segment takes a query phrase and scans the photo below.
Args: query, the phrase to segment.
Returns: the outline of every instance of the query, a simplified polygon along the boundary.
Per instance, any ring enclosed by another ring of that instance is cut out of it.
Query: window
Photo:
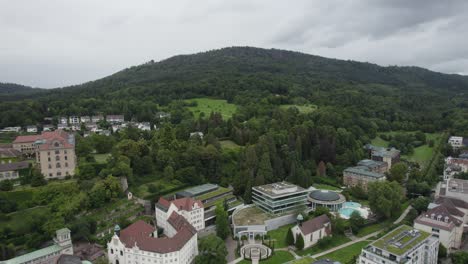
[[[60,163],[56,163],[56,168],[60,168],[61,167]]]
[[[55,147],[59,147],[59,143],[57,142],[55,142],[54,145]],[[57,150],[55,151],[57,152]],[[56,153],[56,154],[57,154],[58,153]]]
[[[67,154],[67,150],[64,150],[64,154]]]
[[[124,251],[120,250],[120,255],[123,256],[123,252]]]
[[[49,156],[48,159],[49,163],[51,160],[51,158]]]
[[[50,170],[52,168],[51,164],[49,164],[48,167]]]
[[[55,160],[58,161],[60,160],[60,156],[56,156]]]
[[[114,252],[112,248],[111,249],[111,254],[115,253]]]
[[[68,160],[66,155],[65,157],[64,155],[64,159],[67,160]]]
[[[48,156],[50,156],[50,152],[51,151],[47,152]]]
[[[57,176],[60,177],[62,175],[61,172],[57,172]]]
[[[66,161],[65,163],[65,167],[68,167],[68,163]]]

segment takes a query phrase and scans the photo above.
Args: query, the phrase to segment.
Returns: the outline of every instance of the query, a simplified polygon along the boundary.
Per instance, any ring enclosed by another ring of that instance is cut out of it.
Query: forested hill
[[[153,104],[165,106],[177,99],[209,96],[224,99],[244,106],[262,99],[267,99],[274,104],[282,104],[302,102],[314,103],[320,106],[358,108],[366,106],[362,111],[371,111],[376,115],[391,122],[418,118],[432,124],[435,118],[440,119],[457,109],[466,108],[468,99],[468,77],[464,76],[439,73],[416,67],[382,67],[374,64],[325,58],[291,51],[245,47],[233,47],[194,54],[177,56],[158,62],[153,61],[126,69],[105,78],[79,85],[51,90],[31,96],[30,109],[24,108],[19,111],[35,120],[45,115],[72,114],[92,114],[96,112],[123,112],[129,118],[143,119],[155,111]],[[3,113],[0,126],[17,122],[17,118],[11,119]],[[15,102],[0,103],[0,110],[8,111],[15,107]]]
[[[29,86],[27,86],[11,83],[1,83],[0,81],[0,95],[13,94],[24,94],[32,92],[38,92],[43,90],[38,88],[33,88]]]

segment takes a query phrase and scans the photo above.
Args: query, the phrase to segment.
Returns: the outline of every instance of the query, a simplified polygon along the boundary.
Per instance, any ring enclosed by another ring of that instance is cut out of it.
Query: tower
[[[71,237],[71,231],[67,228],[63,228],[56,231],[56,238],[54,239],[55,243],[61,247],[62,249],[61,254],[66,254],[73,255],[73,247]]]

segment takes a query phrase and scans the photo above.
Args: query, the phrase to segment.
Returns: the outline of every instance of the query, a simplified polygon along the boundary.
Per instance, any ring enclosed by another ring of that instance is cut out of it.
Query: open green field
[[[146,181],[143,183],[138,184],[138,183],[134,184],[129,188],[132,193],[138,197],[141,198],[145,199],[145,197],[149,196],[153,194],[155,194],[150,190],[150,186],[153,185],[157,188],[156,189],[157,193],[163,193],[183,186],[180,182],[176,181],[168,181],[164,179],[157,179],[159,180],[154,180]]]
[[[358,256],[361,252],[362,248],[366,247],[369,243],[372,243],[369,241],[361,241],[344,248],[335,251],[331,253],[318,258],[319,259],[329,259],[343,263],[350,263],[354,256]]]
[[[230,119],[235,112],[236,112],[237,108],[236,104],[231,104],[226,101],[221,99],[201,98],[195,98],[191,99],[184,100],[187,102],[196,102],[197,105],[188,107],[188,108],[194,115],[197,119],[199,117],[200,113],[204,113],[205,117],[207,117],[213,112],[217,112],[221,114],[224,120]]]
[[[286,251],[275,251],[273,256],[266,260],[260,261],[261,264],[282,264],[292,260],[294,260],[294,256],[290,253]],[[243,260],[242,261],[238,263],[243,264],[248,264],[252,263],[251,261]]]
[[[321,248],[316,245],[313,246],[309,248],[299,251],[297,251],[297,254],[302,256],[307,255],[313,255],[327,250],[337,246],[341,245],[350,241],[352,240],[343,235],[333,235],[332,238],[331,242],[326,246]]]
[[[288,246],[286,243],[286,236],[289,229],[295,225],[293,224],[288,224],[290,225],[283,226],[277,229],[269,231],[268,232],[267,234],[269,235],[271,239],[275,241],[275,248],[283,248]]]
[[[218,142],[221,144],[222,149],[229,150],[239,151],[240,150],[244,147],[242,146],[241,146],[230,140],[222,140]]]
[[[422,165],[426,165],[431,159],[434,153],[434,149],[437,145],[438,142],[443,135],[440,133],[425,133],[427,141],[432,140],[435,142],[434,147],[429,147],[427,144],[414,148],[413,154],[409,155],[402,155],[401,157],[406,160],[416,162]],[[371,141],[372,145],[383,147],[388,147],[389,143],[388,141],[384,140],[378,136]],[[393,135],[399,133],[405,133],[405,131],[393,131],[389,132],[383,132],[378,134]],[[413,133],[416,131],[410,131],[409,133]]]
[[[282,109],[287,110],[287,109],[295,107],[296,108],[300,111],[298,112],[305,114],[310,113],[318,109],[318,106],[313,104],[302,105],[288,104],[283,104],[285,105],[280,105],[280,109]]]
[[[107,163],[107,159],[112,155],[110,153],[107,153],[103,154],[94,154],[94,158],[96,161],[96,163],[103,164]]]
[[[392,221],[388,220],[386,221],[380,222],[366,226],[360,229],[356,235],[358,237],[363,237],[370,234],[382,229],[384,229],[392,225]]]
[[[317,261],[314,258],[310,257],[306,257],[299,259],[291,261],[291,262],[288,263],[290,264],[310,264],[314,262],[315,261]]]

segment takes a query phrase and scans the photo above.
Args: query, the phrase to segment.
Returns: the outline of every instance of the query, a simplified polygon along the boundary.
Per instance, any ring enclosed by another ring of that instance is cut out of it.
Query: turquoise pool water
[[[355,210],[356,212],[356,209],[350,208],[343,208],[339,210],[339,212],[342,216],[346,216],[348,219]]]
[[[345,202],[342,207],[345,208],[361,208],[361,204],[356,202]]]
[[[361,215],[361,213],[356,209],[361,208],[361,204],[356,202],[345,202],[342,207],[339,211],[339,214],[343,216],[344,217],[349,218],[354,211],[358,211]]]

